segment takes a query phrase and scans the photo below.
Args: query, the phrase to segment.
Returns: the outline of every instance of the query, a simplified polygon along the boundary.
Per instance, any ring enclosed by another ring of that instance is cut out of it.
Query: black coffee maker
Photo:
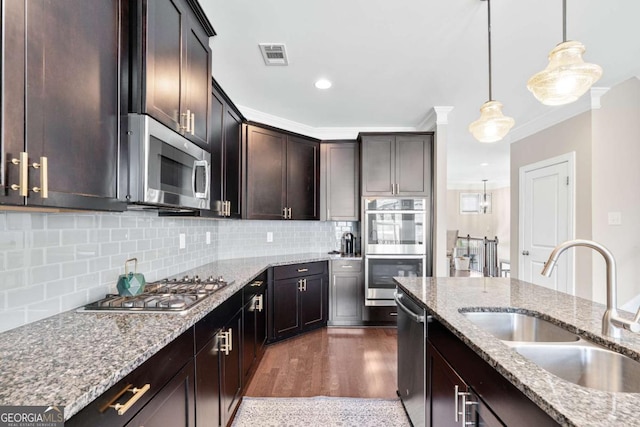
[[[353,234],[349,232],[348,232],[343,235],[344,246],[343,244],[344,251],[344,255],[350,256],[354,255],[355,249],[355,239]]]

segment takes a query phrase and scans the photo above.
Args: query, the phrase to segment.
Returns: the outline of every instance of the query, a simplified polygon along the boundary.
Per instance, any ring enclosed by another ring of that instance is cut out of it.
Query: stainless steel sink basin
[[[572,345],[544,344],[525,344],[512,346],[516,351],[542,368],[567,381],[586,387],[612,392],[631,392],[636,393],[640,392],[640,363],[624,355],[589,344]]]
[[[558,326],[550,322],[534,316],[524,314],[507,312],[460,312],[472,322],[481,328],[492,334],[501,340],[506,341],[539,342],[571,342],[580,339],[577,335],[565,330]]]

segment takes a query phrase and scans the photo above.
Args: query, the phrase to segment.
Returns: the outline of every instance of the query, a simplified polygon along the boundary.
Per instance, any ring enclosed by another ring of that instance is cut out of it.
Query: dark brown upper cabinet
[[[433,133],[401,133],[399,134],[360,134],[362,159],[361,165],[362,175],[362,196],[431,196]]]
[[[360,215],[360,163],[359,144],[355,141],[324,141],[321,145],[321,203],[320,219],[332,221],[359,221]]]
[[[214,81],[212,94],[211,135],[210,141],[212,170],[211,177],[211,206],[214,216],[223,217],[240,218],[242,213],[241,206],[242,199],[241,195],[242,185],[242,117],[235,107],[219,86]]]
[[[320,146],[319,141],[253,125],[245,125],[246,153],[244,167],[246,174],[246,188],[244,192],[245,201],[243,205],[244,211],[243,218],[252,219],[278,219],[315,220],[319,219],[319,188]]]
[[[162,123],[204,148],[208,148],[210,132],[211,98],[211,51],[209,47],[209,38],[215,33],[196,0],[155,0],[151,1],[138,1],[136,7],[135,31],[130,43],[131,59],[130,69],[131,112],[147,113]]]
[[[58,208],[104,210],[123,210],[126,205],[117,199],[120,101],[120,37],[123,26],[120,0],[2,1],[2,65],[3,69],[2,112],[1,185],[0,204]]]

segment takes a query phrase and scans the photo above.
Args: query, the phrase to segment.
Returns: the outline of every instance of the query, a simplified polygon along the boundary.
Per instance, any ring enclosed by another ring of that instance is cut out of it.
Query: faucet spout
[[[580,246],[589,248],[594,250],[601,254],[605,260],[606,270],[607,308],[603,316],[602,329],[602,334],[614,337],[619,337],[621,327],[636,332],[640,332],[640,307],[632,321],[619,317],[617,309],[617,276],[615,260],[612,253],[604,246],[596,242],[589,240],[576,239],[564,242],[559,245],[552,251],[546,264],[541,272],[546,278],[550,276],[561,254],[570,248]]]

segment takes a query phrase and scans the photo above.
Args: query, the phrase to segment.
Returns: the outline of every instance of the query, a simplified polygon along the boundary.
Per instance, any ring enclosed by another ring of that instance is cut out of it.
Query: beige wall
[[[499,241],[498,248],[498,255],[499,259],[510,259],[510,191],[508,187],[497,189],[488,189],[487,192],[491,193],[492,201],[492,206],[491,213],[483,214],[459,214],[459,201],[460,193],[481,193],[483,189],[473,188],[458,190],[447,190],[447,223],[448,229],[459,230],[459,236],[465,236],[468,234],[472,237],[480,238],[485,237],[492,239],[497,236]]]
[[[575,151],[576,165],[575,189],[576,195],[575,204],[576,220],[574,225],[576,238],[591,239],[591,167],[592,163],[591,146],[591,112],[586,112],[511,144],[511,240],[511,277],[518,277],[519,245],[519,175],[521,167],[526,165]],[[588,298],[592,298],[591,283],[591,255],[587,249],[576,249],[576,272],[575,277],[576,295]]]
[[[618,268],[618,302],[620,306],[640,293],[640,80],[635,77],[612,88],[601,99],[602,108],[593,112],[593,172],[592,176],[593,200],[592,216],[593,220],[593,239],[603,244],[614,254]],[[605,289],[604,285],[605,267],[600,255],[594,254],[593,273],[594,289],[594,300],[605,302]],[[608,212],[620,212],[622,216],[622,225],[608,225]]]

